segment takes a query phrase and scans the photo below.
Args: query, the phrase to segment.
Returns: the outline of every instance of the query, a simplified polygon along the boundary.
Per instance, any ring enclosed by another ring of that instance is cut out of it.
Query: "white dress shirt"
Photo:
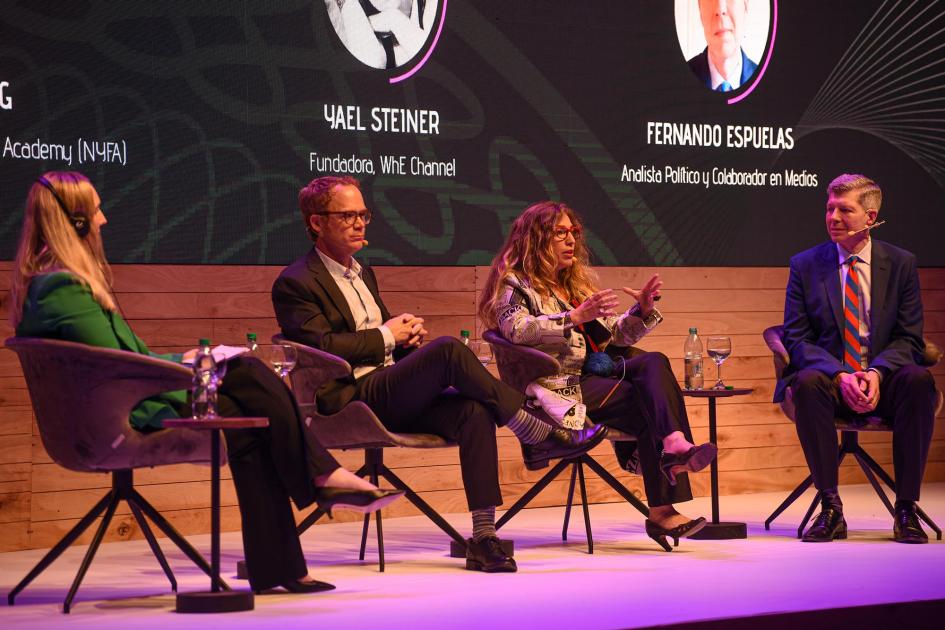
[[[742,67],[743,66],[741,49],[739,50],[737,66],[733,71],[731,80],[724,76],[714,65],[707,54],[707,58],[710,75],[712,90],[717,90],[723,81],[727,81],[733,91],[737,89],[741,86]]]
[[[859,260],[856,265],[859,289],[859,334],[861,345],[861,363],[865,366],[869,361],[870,336],[871,278],[871,262],[872,246],[871,239],[868,239],[863,249],[858,254],[851,254],[837,243],[841,293],[841,307],[843,303],[843,293],[849,269],[847,261],[851,255],[857,256]]]
[[[393,334],[383,321],[380,309],[362,277],[362,266],[352,257],[350,267],[346,267],[326,255],[316,247],[316,251],[343,295],[352,314],[357,331],[378,328],[383,336],[385,345],[385,357],[382,365],[386,366],[394,364],[392,353],[396,344]],[[354,378],[360,378],[380,366],[361,364],[353,367]]]

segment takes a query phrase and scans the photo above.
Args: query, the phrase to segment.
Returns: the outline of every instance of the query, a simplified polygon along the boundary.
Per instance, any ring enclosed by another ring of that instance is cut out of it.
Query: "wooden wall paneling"
[[[599,268],[601,286],[639,286],[653,273],[658,272],[666,285],[660,307],[667,320],[639,345],[668,355],[677,378],[681,378],[683,342],[690,326],[697,326],[702,334],[732,335],[735,354],[722,368],[727,383],[756,389],[750,396],[719,400],[720,478],[723,493],[787,491],[808,474],[793,426],[770,401],[774,385],[772,359],[760,336],[762,329],[781,322],[786,268]],[[278,328],[271,307],[269,288],[281,267],[149,265],[115,265],[116,287],[123,310],[137,333],[156,351],[183,351],[208,334],[215,343],[242,344],[247,331],[257,332],[264,344]],[[0,550],[51,546],[110,484],[107,476],[67,472],[50,461],[34,432],[29,401],[18,362],[10,351],[0,348],[0,541]],[[470,329],[479,337],[475,309],[488,267],[376,267],[385,303],[394,314],[407,310],[425,318],[431,338]],[[136,472],[136,484],[185,535],[209,530],[209,468],[183,464]],[[390,449],[385,460],[436,508],[447,513],[467,511],[459,470],[457,449]],[[525,492],[544,471],[530,472],[523,467],[518,441],[505,429],[498,432],[501,483],[506,507]],[[919,271],[929,339],[945,348],[945,270],[923,269]],[[609,442],[596,447],[593,455],[640,496],[643,480],[619,470]],[[945,479],[945,436],[940,423],[936,428],[926,479]],[[861,434],[861,440],[878,461],[888,466],[892,457],[889,434]],[[705,401],[687,399],[687,407],[697,441],[707,438],[707,406]],[[107,541],[140,537],[135,522],[125,513],[115,519]],[[239,518],[227,468],[223,530],[238,530]],[[568,479],[561,479],[537,497],[536,506],[564,504]],[[611,489],[589,473],[588,489],[593,502],[621,501]],[[0,262],[0,304],[4,318],[8,294],[10,262]],[[353,469],[363,464],[363,451],[336,452],[343,465]],[[842,483],[865,482],[853,460],[841,468]],[[390,517],[418,513],[408,502],[398,501],[384,512]],[[708,494],[708,473],[691,475],[695,495]],[[933,372],[940,387],[945,385],[944,365]],[[359,515],[339,514],[337,520],[358,520]],[[715,367],[707,363],[707,379],[714,379]],[[12,334],[6,321],[0,323],[0,333]]]

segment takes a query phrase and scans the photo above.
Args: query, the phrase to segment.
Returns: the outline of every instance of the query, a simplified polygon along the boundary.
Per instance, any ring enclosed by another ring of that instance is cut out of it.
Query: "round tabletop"
[[[682,389],[682,395],[697,398],[716,398],[736,396],[749,394],[753,392],[753,388],[715,389],[711,388],[694,390],[692,389]]]
[[[187,428],[200,430],[229,429],[261,428],[269,426],[269,419],[264,417],[220,417],[213,419],[174,418],[162,420],[162,426],[165,428]]]

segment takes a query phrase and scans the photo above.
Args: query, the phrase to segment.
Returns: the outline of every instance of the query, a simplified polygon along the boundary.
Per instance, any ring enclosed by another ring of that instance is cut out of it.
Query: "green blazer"
[[[94,300],[91,291],[79,278],[68,272],[52,272],[35,276],[30,283],[24,303],[23,317],[16,329],[17,336],[51,338],[134,352],[177,362],[181,360],[181,354],[159,354],[151,352],[143,341],[135,335],[119,313],[106,311]],[[131,411],[130,422],[135,429],[148,431],[160,428],[162,419],[179,417],[175,409],[187,402],[187,391],[173,391],[143,400]]]

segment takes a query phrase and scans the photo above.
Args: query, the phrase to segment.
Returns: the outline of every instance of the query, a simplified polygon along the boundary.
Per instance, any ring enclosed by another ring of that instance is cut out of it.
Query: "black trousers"
[[[228,370],[219,391],[218,412],[227,417],[268,417],[270,422],[269,428],[224,430],[229,462],[240,508],[244,551],[253,590],[265,590],[307,575],[307,567],[296,530],[290,498],[300,510],[315,501],[314,477],[337,470],[339,464],[304,427],[292,394],[274,373],[260,361],[249,358],[237,358],[228,362]],[[180,415],[189,415],[190,408],[180,408]]]
[[[892,419],[894,472],[898,500],[918,501],[934,424],[934,416],[937,399],[934,380],[928,369],[915,365],[901,367],[881,380],[879,403],[875,412],[870,414]],[[825,373],[811,369],[802,369],[791,386],[796,412],[796,429],[816,488],[821,491],[836,491],[838,486],[837,431],[834,421],[835,417],[852,417],[856,415],[843,401],[839,389]]]
[[[439,337],[391,366],[377,369],[358,380],[356,398],[368,404],[385,426],[395,432],[432,433],[459,444],[461,470],[469,509],[475,510],[502,504],[498,475],[498,460],[495,427],[504,425],[524,404],[524,396],[495,378],[485,369],[471,350],[454,337]]]
[[[627,372],[621,381],[622,370],[618,367],[616,377],[588,376],[582,379],[581,389],[588,416],[595,422],[614,427],[637,437],[637,445],[648,505],[661,506],[692,500],[692,495],[687,473],[677,475],[677,485],[671,486],[659,467],[663,438],[676,431],[681,431],[688,441],[693,441],[682,394],[666,356],[657,352],[644,352],[623,360]],[[616,384],[618,388],[603,406],[599,404]]]

